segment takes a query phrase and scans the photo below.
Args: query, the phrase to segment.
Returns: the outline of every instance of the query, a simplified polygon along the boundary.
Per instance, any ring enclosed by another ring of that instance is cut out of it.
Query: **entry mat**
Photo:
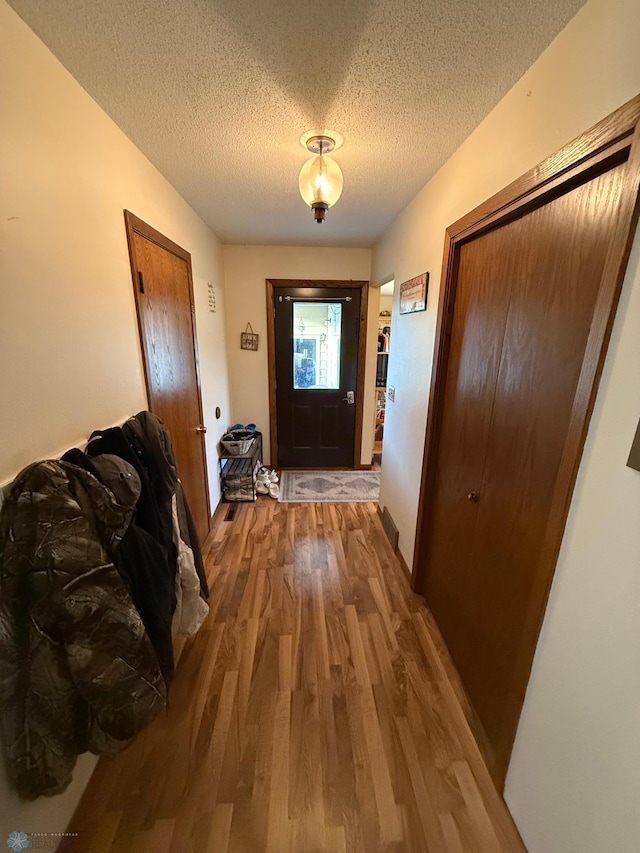
[[[380,471],[312,471],[306,472],[284,471],[281,476],[279,501],[284,502],[378,502],[380,485]]]

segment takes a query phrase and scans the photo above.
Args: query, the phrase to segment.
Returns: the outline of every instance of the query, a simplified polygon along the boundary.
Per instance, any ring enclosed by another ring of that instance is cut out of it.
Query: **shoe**
[[[269,477],[272,483],[277,483],[279,482],[279,478],[275,469],[274,469],[269,472]]]
[[[256,488],[258,484],[261,486],[260,493],[263,494],[267,494],[269,487],[271,483],[269,478],[267,474],[263,472],[259,472],[256,478]]]
[[[256,492],[259,494],[265,494],[265,495],[270,493],[269,485],[263,481],[257,478],[255,486]]]
[[[279,497],[279,486],[275,483],[271,483],[268,490],[270,497],[277,500]]]

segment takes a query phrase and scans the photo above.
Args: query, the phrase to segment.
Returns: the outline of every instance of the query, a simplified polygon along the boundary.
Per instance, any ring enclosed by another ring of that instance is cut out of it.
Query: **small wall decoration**
[[[241,333],[241,349],[256,351],[258,350],[258,341],[259,337],[258,334],[254,333],[250,323],[248,323],[245,331]]]
[[[400,284],[400,314],[404,314],[418,312],[426,310],[427,297],[429,277],[429,271]]]
[[[216,313],[216,298],[215,287],[212,282],[208,282],[208,301],[209,311],[212,313]]]

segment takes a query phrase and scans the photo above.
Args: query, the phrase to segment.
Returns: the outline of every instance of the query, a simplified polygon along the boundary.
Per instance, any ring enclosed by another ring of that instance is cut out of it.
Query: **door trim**
[[[144,371],[147,402],[149,406],[151,399],[144,331],[142,324],[141,307],[139,301],[138,276],[138,260],[136,255],[134,235],[138,234],[185,261],[187,265],[191,319],[193,356],[195,364],[198,408],[200,424],[204,424],[201,385],[201,372],[198,352],[191,256],[188,252],[128,210],[124,209],[124,216],[133,288],[135,298],[137,321]],[[207,452],[204,434],[200,433],[203,456],[205,491],[208,525],[210,531],[212,517],[209,484]]]
[[[412,574],[412,588],[418,592],[425,578],[428,549],[428,529],[433,508],[438,450],[444,405],[445,389],[455,305],[460,248],[464,242],[520,216],[544,203],[546,197],[566,191],[567,183],[585,181],[590,171],[602,171],[606,164],[627,163],[614,234],[606,259],[553,495],[549,518],[536,574],[538,582],[532,590],[528,613],[524,623],[517,664],[504,719],[514,721],[514,737],[521,710],[568,514],[590,420],[594,405],[640,209],[638,192],[640,184],[640,99],[639,95],[446,229],[434,352],[416,532],[416,543]],[[497,787],[502,791],[509,758],[501,767],[496,767],[484,751]]]
[[[277,288],[305,287],[310,288],[343,288],[360,289],[360,310],[356,402],[354,453],[353,469],[369,468],[361,464],[365,379],[367,318],[369,281],[334,280],[266,279],[267,324],[269,394],[270,442],[271,465],[278,467],[275,343],[275,297]]]

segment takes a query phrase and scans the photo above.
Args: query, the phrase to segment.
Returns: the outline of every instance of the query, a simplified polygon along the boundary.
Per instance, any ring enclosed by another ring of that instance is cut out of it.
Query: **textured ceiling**
[[[76,78],[226,243],[371,246],[421,187],[526,70],[585,0],[324,0],[120,0],[8,0]],[[346,177],[342,198],[318,226],[298,194],[298,171],[308,155],[298,142],[302,132],[330,127],[344,136],[344,144],[335,155]]]

